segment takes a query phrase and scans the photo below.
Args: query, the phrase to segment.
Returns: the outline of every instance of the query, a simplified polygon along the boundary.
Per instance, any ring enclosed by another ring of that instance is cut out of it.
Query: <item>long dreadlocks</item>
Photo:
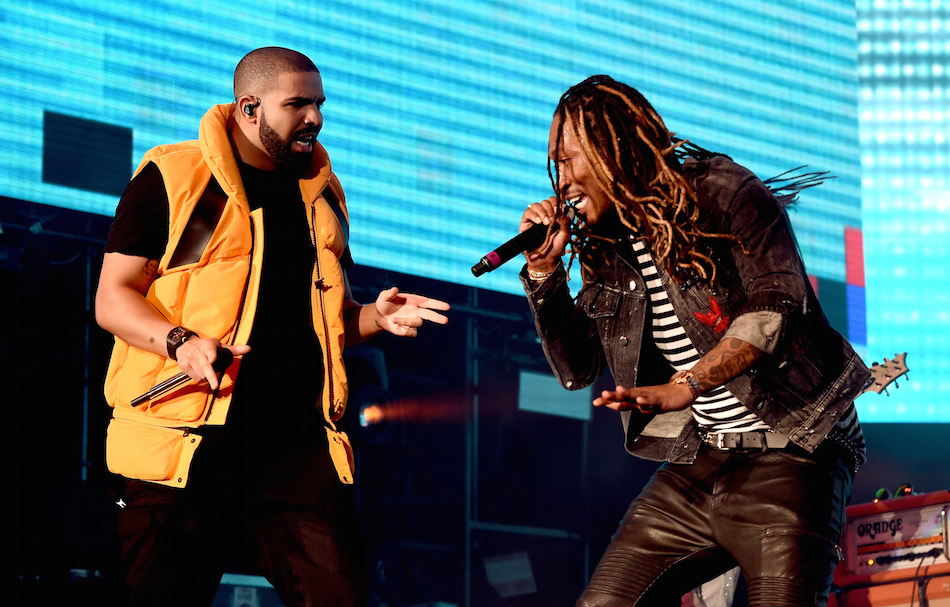
[[[679,281],[693,276],[712,283],[718,270],[702,241],[707,238],[718,238],[736,241],[733,236],[708,232],[710,221],[698,203],[695,192],[680,171],[680,165],[674,150],[684,142],[674,142],[662,119],[648,101],[635,89],[604,75],[596,75],[570,88],[560,99],[554,116],[561,126],[557,136],[557,150],[561,147],[562,134],[567,127],[572,130],[600,187],[614,205],[623,224],[646,241],[659,265]],[[591,254],[604,239],[591,233],[581,224],[582,220],[574,219],[571,228],[571,261],[579,254],[585,282],[592,273]],[[549,174],[557,194],[560,208],[564,208],[563,194],[558,186],[558,162],[549,163]]]

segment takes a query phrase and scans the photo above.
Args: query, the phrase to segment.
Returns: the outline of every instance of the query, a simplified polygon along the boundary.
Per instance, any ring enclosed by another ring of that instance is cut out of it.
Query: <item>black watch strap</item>
[[[177,360],[176,352],[179,347],[189,339],[193,337],[199,337],[196,333],[180,326],[172,329],[168,334],[166,338],[166,343],[168,356],[172,359]]]

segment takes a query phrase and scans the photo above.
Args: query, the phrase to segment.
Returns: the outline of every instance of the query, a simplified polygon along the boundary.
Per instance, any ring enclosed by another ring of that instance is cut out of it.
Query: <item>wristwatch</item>
[[[166,343],[168,356],[173,360],[177,360],[176,353],[177,349],[190,338],[199,336],[195,333],[185,328],[179,326],[172,329],[168,334],[166,338]]]

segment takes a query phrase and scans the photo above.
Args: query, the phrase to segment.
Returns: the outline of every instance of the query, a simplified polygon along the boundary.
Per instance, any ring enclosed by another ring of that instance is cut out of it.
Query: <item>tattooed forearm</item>
[[[723,340],[705,355],[701,359],[691,370],[703,391],[707,391],[721,385],[739,375],[751,367],[764,354],[761,350],[742,340],[733,338],[728,338]]]

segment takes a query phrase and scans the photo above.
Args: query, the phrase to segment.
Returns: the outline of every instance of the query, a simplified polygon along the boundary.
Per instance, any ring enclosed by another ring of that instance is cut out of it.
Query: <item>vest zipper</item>
[[[234,342],[241,326],[245,311],[247,295],[254,265],[254,256],[256,245],[256,236],[255,223],[253,217],[249,214],[248,218],[250,224],[251,242],[247,275],[241,298],[238,316],[234,327],[232,331],[231,345],[235,345]],[[215,391],[211,398],[205,419],[206,420],[210,418],[217,398],[218,390]]]
[[[336,405],[334,395],[333,370],[331,354],[330,333],[327,319],[324,292],[325,285],[321,270],[319,256],[319,250],[317,245],[316,222],[315,204],[310,204],[310,210],[311,222],[310,220],[312,242],[314,247],[314,263],[317,274],[317,279],[314,283],[314,287],[318,290],[320,309],[324,332],[324,340],[326,357],[325,364],[327,371],[327,386],[329,401],[329,415],[335,413]]]

